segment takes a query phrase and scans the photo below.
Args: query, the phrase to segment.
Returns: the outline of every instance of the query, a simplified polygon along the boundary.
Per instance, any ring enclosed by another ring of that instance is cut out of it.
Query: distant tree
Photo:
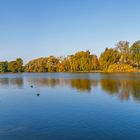
[[[84,51],[86,52],[82,51],[80,52],[78,52],[71,56],[70,60],[71,70],[74,71],[90,71],[91,69],[91,56],[89,51]]]
[[[140,67],[140,40],[139,40],[135,42],[134,42],[131,47],[130,50],[130,58],[132,66],[137,67],[135,66]]]
[[[91,54],[89,50],[85,51],[79,51],[74,54],[70,55],[66,57],[57,57],[53,56],[45,57],[38,58],[30,61],[23,67],[23,61],[21,58],[17,58],[15,61],[5,62],[7,61],[1,62],[0,63],[0,72],[24,72],[22,71],[29,72],[79,72],[77,71],[82,72],[86,71],[87,72],[99,70],[108,71],[116,71],[117,68],[119,72],[120,71],[128,71],[132,71],[132,67],[135,68],[140,68],[140,40],[134,42],[130,48],[129,46],[129,42],[127,41],[119,41],[116,46],[115,48],[105,48],[105,49],[101,54],[99,58],[95,55]]]
[[[114,49],[110,48],[111,49],[105,49],[105,51],[101,54],[99,59],[100,69],[103,70],[107,70],[109,66],[109,65],[118,63],[120,58],[120,55],[118,51]]]
[[[116,48],[120,53],[120,58],[119,63],[124,64],[129,64],[129,42],[125,41],[122,41],[118,42],[116,46],[118,46]]]
[[[6,61],[2,61],[4,62],[0,62],[0,73],[7,72],[8,70],[8,62]]]
[[[18,72],[17,69],[17,65],[16,61],[12,61],[8,63],[8,71],[11,72],[15,73]]]
[[[25,72],[47,72],[47,66],[46,66],[48,59],[47,57],[43,58],[40,58],[32,60],[27,63],[24,68]]]
[[[92,70],[98,70],[99,68],[99,63],[98,59],[96,55],[90,55],[90,70],[94,71]]]
[[[56,71],[59,72],[67,72],[71,71],[70,62],[70,57],[69,56],[67,57],[60,57],[59,59],[59,63],[57,65]]]
[[[25,70],[25,72],[56,72],[57,65],[59,61],[58,59],[52,56],[48,57],[35,59],[27,63],[24,68]]]
[[[57,65],[59,62],[59,61],[56,57],[52,56],[50,56],[50,58],[49,56],[46,64],[46,67],[48,72],[56,72],[57,66]]]
[[[22,72],[23,70],[23,60],[20,58],[18,58],[14,61],[12,61],[8,63],[8,71],[11,72],[15,73],[18,72]]]
[[[22,72],[23,70],[23,60],[21,58],[17,58],[16,60],[17,66],[17,70],[18,72]]]

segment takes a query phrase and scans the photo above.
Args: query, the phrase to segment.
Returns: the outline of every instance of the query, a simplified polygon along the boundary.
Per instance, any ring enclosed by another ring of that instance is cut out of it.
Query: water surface
[[[4,74],[0,75],[0,139],[5,140],[47,140],[78,140],[76,139],[85,140],[103,140],[110,139],[116,140],[121,139],[125,140],[140,139],[140,74],[134,73],[95,73],[48,73],[30,74],[25,73],[21,74]]]

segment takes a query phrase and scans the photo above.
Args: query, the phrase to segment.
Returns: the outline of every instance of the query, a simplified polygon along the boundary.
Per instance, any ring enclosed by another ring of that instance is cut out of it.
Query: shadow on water
[[[95,87],[100,87],[103,91],[109,95],[113,95],[117,96],[120,100],[129,100],[130,97],[133,97],[134,100],[140,101],[140,75],[134,74],[107,74],[103,73],[102,75],[101,73],[99,78],[93,77],[88,76],[87,78],[86,76],[82,77],[81,79],[79,74],[77,78],[77,76],[72,78],[61,78],[55,77],[57,78],[52,77],[52,79],[49,75],[49,77],[42,78],[44,77],[36,77],[32,76],[30,77],[26,76],[26,79],[23,75],[23,77],[17,77],[12,78],[8,77],[4,78],[0,78],[0,87],[3,88],[9,88],[13,87],[18,88],[26,88],[25,85],[25,83],[31,87],[31,88],[35,88],[35,87],[39,88],[48,87],[54,88],[57,86],[67,86],[78,91],[82,93],[82,92],[87,93],[91,93],[92,89],[97,88]],[[37,92],[36,96],[40,96],[40,94],[41,93]]]

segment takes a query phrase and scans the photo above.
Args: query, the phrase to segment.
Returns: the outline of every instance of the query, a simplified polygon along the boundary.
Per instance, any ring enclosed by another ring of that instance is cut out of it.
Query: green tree
[[[1,73],[9,71],[8,70],[8,62],[6,61],[2,62],[0,62],[0,71]]]
[[[57,65],[56,71],[59,72],[67,72],[71,71],[70,61],[70,57],[69,56],[67,57],[60,57],[59,59],[59,63]]]
[[[16,60],[17,66],[17,70],[18,72],[22,72],[23,70],[23,60],[21,58],[17,58]]]
[[[89,71],[97,69],[98,65],[98,61],[97,56],[93,55],[91,55],[89,51],[82,51],[75,53],[76,54],[70,56],[70,61],[71,71]]]
[[[60,61],[56,58],[52,56],[48,57],[35,59],[31,61],[30,61],[26,64],[24,68],[25,72],[56,72],[57,65],[59,62]]]
[[[102,70],[107,70],[109,66],[109,65],[118,63],[119,59],[120,59],[120,55],[118,51],[114,49],[110,48],[111,49],[106,48],[104,52],[100,55],[99,62],[101,71]]]
[[[57,66],[57,65],[59,62],[59,61],[56,57],[52,56],[51,56],[49,57],[48,58],[48,62],[47,60],[46,67],[48,72],[56,72]]]
[[[98,70],[99,68],[99,63],[98,59],[96,55],[90,55],[90,70]]]
[[[14,61],[12,61],[8,63],[8,71],[11,72],[15,73],[18,72],[22,72],[23,70],[23,60],[20,58],[18,58]]]
[[[24,68],[25,72],[47,72],[47,67],[46,66],[48,59],[47,57],[43,58],[40,58],[32,60],[27,63]]]
[[[135,42],[134,42],[131,47],[130,50],[130,57],[132,66],[137,67],[139,68],[140,64],[140,40]]]

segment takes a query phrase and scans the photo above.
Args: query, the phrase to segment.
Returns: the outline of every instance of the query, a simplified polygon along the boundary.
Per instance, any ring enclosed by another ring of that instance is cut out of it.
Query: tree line
[[[56,57],[54,56],[44,57],[32,60],[23,66],[23,60],[20,58],[18,58],[14,61],[4,61],[0,62],[0,72],[2,73],[7,72],[11,72],[15,73],[20,72],[82,72],[99,71],[120,72],[127,72],[134,71],[140,67],[140,40],[139,40],[130,45],[128,41],[122,41],[118,42],[114,48],[106,48],[101,54],[98,58],[95,54],[91,54],[89,50],[76,52],[75,54],[69,55],[65,57]]]

